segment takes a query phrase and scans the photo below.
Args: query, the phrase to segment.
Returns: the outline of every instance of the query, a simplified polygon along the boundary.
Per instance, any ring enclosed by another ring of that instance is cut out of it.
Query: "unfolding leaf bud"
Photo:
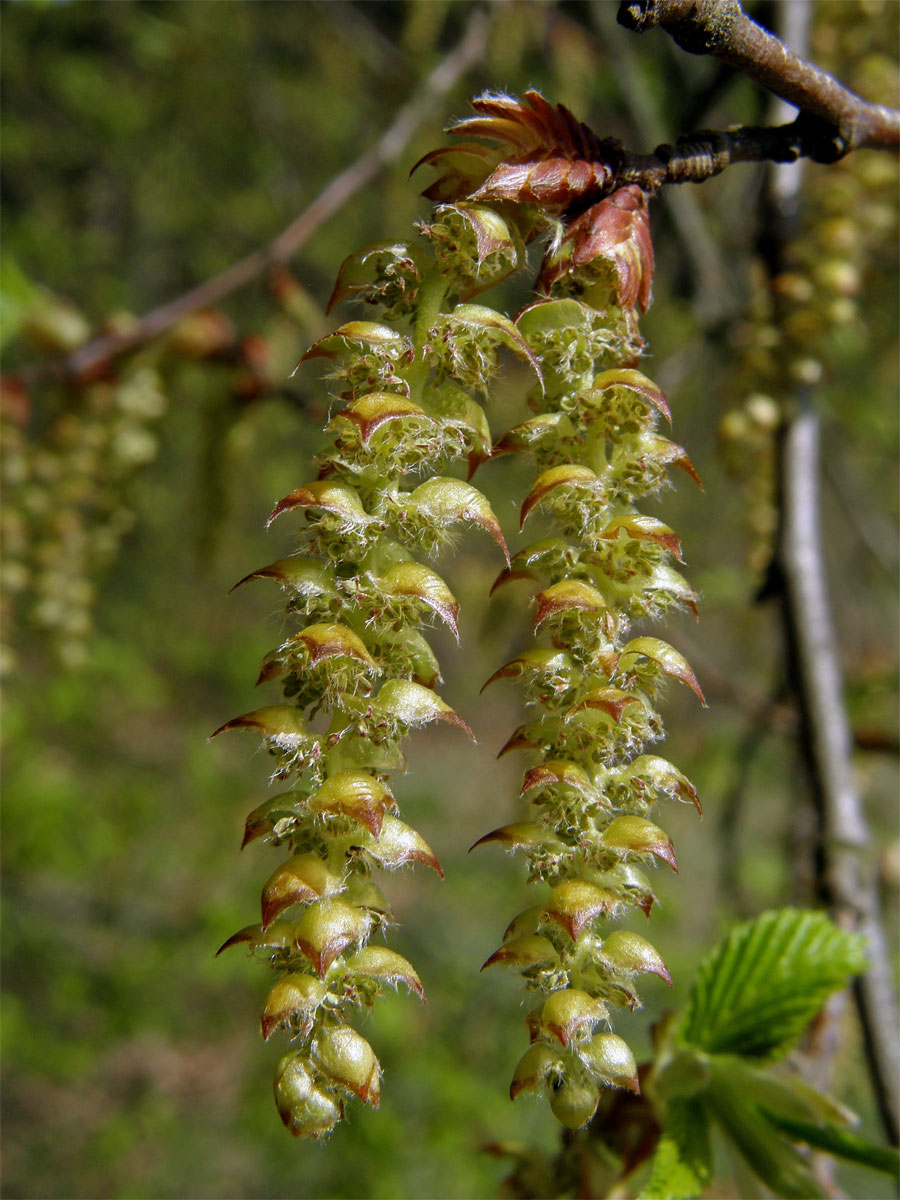
[[[620,189],[588,210],[567,226],[560,243],[551,247],[544,261],[538,283],[540,290],[549,291],[564,278],[567,290],[583,294],[598,307],[610,304],[626,309],[638,307],[645,313],[650,303],[654,264],[645,194],[635,185]]]

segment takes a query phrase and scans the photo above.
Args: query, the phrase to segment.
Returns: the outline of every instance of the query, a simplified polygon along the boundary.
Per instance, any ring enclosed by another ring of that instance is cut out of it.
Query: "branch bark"
[[[843,688],[825,575],[819,519],[819,424],[808,397],[800,397],[801,408],[786,430],[782,460],[783,527],[779,561],[784,582],[786,614],[804,722],[806,744],[820,812],[822,877],[826,898],[838,923],[867,937],[870,966],[857,982],[856,995],[876,1094],[888,1138],[898,1144],[900,1053],[896,1005],[890,979],[890,959],[882,926],[869,834],[851,762],[852,737],[843,702]]]
[[[286,262],[346,201],[378,175],[379,170],[398,159],[418,128],[465,72],[483,56],[489,20],[479,9],[472,13],[460,40],[427,77],[420,90],[400,111],[377,143],[334,178],[304,211],[275,238],[210,279],[145,314],[127,332],[103,334],[63,357],[14,372],[24,384],[48,377],[86,377],[101,368],[107,361],[162,334],[189,313],[214,305],[260,276],[266,269]]]
[[[674,144],[663,144],[646,156],[625,151],[615,185],[635,183],[647,191],[653,191],[666,184],[699,183],[720,173],[730,166],[743,162],[791,163],[805,157],[824,164],[834,162],[845,153],[834,128],[816,117],[802,112],[792,123],[780,126],[743,126],[727,131],[701,130],[678,138]]]
[[[900,111],[867,102],[816,65],[789,50],[777,37],[765,30],[743,12],[739,0],[622,0],[618,14],[620,24],[639,33],[659,25],[687,52],[715,56],[800,110],[802,114],[833,130],[836,158],[859,148],[900,149]]]

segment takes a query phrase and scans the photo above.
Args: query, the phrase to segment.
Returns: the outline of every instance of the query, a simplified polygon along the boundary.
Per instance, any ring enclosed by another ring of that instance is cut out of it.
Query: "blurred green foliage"
[[[518,719],[512,694],[477,695],[481,682],[522,643],[522,594],[485,595],[498,563],[482,545],[468,546],[441,566],[461,604],[462,651],[437,634],[448,699],[478,732],[478,748],[458,746],[453,730],[419,735],[401,802],[443,862],[446,881],[409,873],[386,882],[399,924],[392,945],[418,966],[430,1003],[391,997],[365,1029],[386,1068],[381,1110],[357,1114],[324,1148],[291,1142],[276,1119],[269,1092],[274,1050],[253,1036],[266,980],[239,954],[213,961],[215,946],[254,916],[259,884],[274,864],[258,846],[237,855],[244,814],[265,796],[265,766],[242,738],[207,746],[210,730],[253,705],[252,682],[261,657],[278,639],[277,600],[259,584],[226,598],[233,581],[290,549],[290,531],[261,532],[272,501],[304,480],[328,404],[310,376],[247,397],[232,363],[181,363],[169,373],[159,455],[130,486],[135,524],[101,581],[96,627],[79,670],[62,669],[43,638],[7,614],[5,635],[16,655],[4,692],[2,1051],[5,1197],[490,1196],[506,1170],[480,1147],[505,1139],[555,1146],[554,1121],[538,1106],[508,1104],[504,1085],[520,1049],[516,982],[477,974],[526,892],[514,863],[465,853],[488,824],[516,819],[517,764],[492,757]],[[143,312],[217,271],[278,232],[387,127],[397,109],[458,36],[472,5],[431,0],[402,3],[84,2],[2,4],[3,295],[7,369],[30,363],[38,352],[20,325],[37,287],[68,298],[95,328],[119,311]],[[691,580],[703,593],[700,625],[681,618],[665,635],[691,658],[713,707],[701,716],[674,691],[668,702],[669,752],[699,788],[707,816],[699,828],[686,811],[667,816],[682,868],[678,879],[656,874],[662,904],[652,931],[676,982],[646,987],[647,1007],[619,1030],[646,1054],[650,1021],[685,997],[692,970],[715,934],[766,905],[809,901],[809,813],[793,738],[795,715],[770,698],[785,666],[776,613],[753,602],[745,498],[716,457],[721,414],[743,398],[740,368],[762,171],[747,166],[688,193],[704,243],[691,242],[668,197],[656,204],[657,299],[643,327],[652,351],[644,367],[670,394],[677,440],[687,446],[707,488],[667,493],[659,513],[683,536]],[[223,306],[240,337],[261,335],[271,349],[269,378],[285,378],[312,337],[341,258],[368,241],[400,234],[428,211],[405,172],[480,89],[537,87],[637,150],[652,147],[647,108],[665,135],[764,117],[764,100],[748,85],[678,51],[661,33],[639,41],[614,26],[612,4],[496,3],[485,57],[419,130],[402,159],[326,224],[290,265],[311,300],[302,321],[284,314],[261,279]],[[832,345],[821,395],[825,420],[824,521],[854,727],[861,743],[859,774],[879,846],[887,910],[894,912],[899,871],[895,808],[897,431],[896,256],[884,252],[863,263],[858,317]],[[831,4],[813,49],[861,90],[893,79],[877,46],[895,44],[896,5]],[[851,1027],[836,1067],[840,1094],[874,1126],[857,1031]],[[527,472],[488,463],[477,479],[510,532]],[[70,402],[61,388],[34,389],[25,433],[34,439]],[[520,418],[524,377],[511,365],[491,418],[496,435]],[[722,294],[698,294],[698,251],[712,252]],[[812,197],[829,187],[829,168],[808,169]],[[506,292],[511,307],[526,297],[521,282]],[[892,209],[883,244],[896,236]]]

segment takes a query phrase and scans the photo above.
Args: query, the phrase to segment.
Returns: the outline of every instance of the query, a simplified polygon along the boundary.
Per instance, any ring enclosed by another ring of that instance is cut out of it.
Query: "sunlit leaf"
[[[650,1177],[640,1194],[640,1200],[693,1200],[704,1192],[712,1176],[713,1160],[709,1137],[710,1120],[703,1102],[693,1097],[669,1101],[666,1110],[666,1122],[652,1161]]]
[[[850,976],[865,969],[864,940],[858,935],[842,931],[823,914],[788,908],[770,911],[733,929],[703,960],[695,976],[680,1031],[683,1041],[711,1053],[729,1053],[757,1059],[778,1058],[788,1051],[834,990],[845,986]]]

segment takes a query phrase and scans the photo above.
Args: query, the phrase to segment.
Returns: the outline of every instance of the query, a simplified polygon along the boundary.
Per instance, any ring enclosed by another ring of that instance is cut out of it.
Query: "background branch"
[[[900,111],[869,103],[853,93],[827,72],[788,49],[783,42],[745,14],[738,0],[622,0],[617,17],[621,25],[641,33],[659,24],[684,50],[696,54],[710,54],[744,73],[748,78],[820,122],[831,127],[836,135],[834,159],[861,147],[900,149]]]
[[[825,575],[819,519],[819,423],[807,395],[800,396],[800,412],[791,420],[785,433],[782,461],[783,525],[780,556],[786,618],[804,724],[804,741],[820,814],[821,844],[821,879],[826,898],[838,923],[861,932],[867,938],[870,967],[856,983],[856,994],[875,1091],[888,1137],[898,1144],[898,1082],[900,1071],[896,1006],[890,980],[890,959],[881,922],[870,838],[851,762],[851,734],[843,701],[843,688]]]
[[[480,10],[474,10],[459,41],[428,76],[420,90],[400,111],[377,143],[331,180],[317,198],[277,237],[198,286],[145,314],[127,332],[102,334],[64,357],[17,371],[17,378],[26,383],[45,377],[86,376],[100,369],[109,359],[141,345],[166,331],[191,312],[214,305],[260,276],[267,268],[284,263],[344,204],[375,177],[382,168],[398,159],[419,127],[435,109],[439,101],[484,54],[489,20]]]
[[[674,144],[660,145],[648,156],[625,151],[616,184],[634,183],[651,192],[666,184],[699,183],[720,173],[730,166],[743,162],[764,162],[791,163],[803,158],[828,163],[841,157],[833,128],[801,112],[794,122],[781,126],[743,126],[727,131],[702,130],[678,138]]]

